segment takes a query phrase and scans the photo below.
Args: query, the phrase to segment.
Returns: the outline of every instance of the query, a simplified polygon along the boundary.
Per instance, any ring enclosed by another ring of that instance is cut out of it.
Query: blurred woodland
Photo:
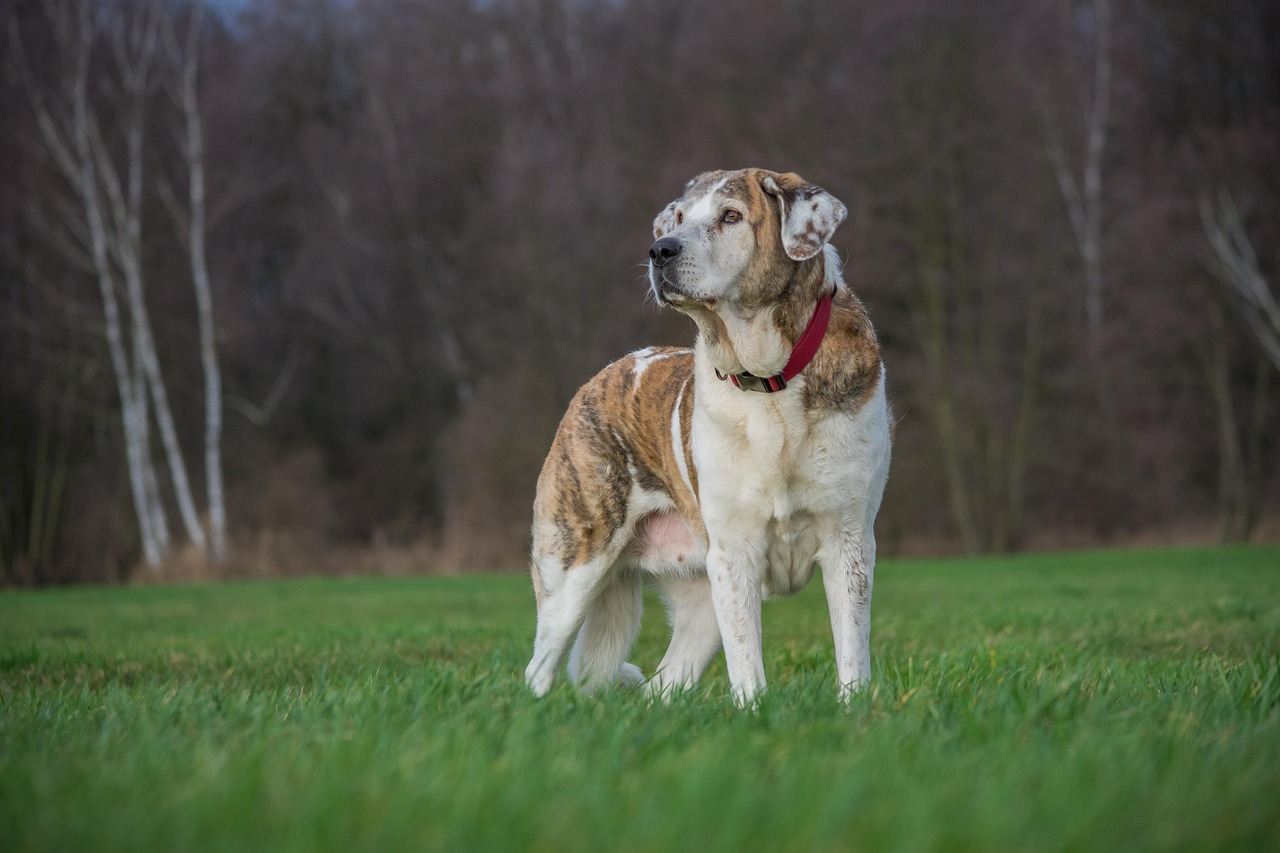
[[[371,571],[461,571],[517,568],[524,563],[534,481],[562,411],[579,384],[612,359],[645,344],[690,342],[692,323],[654,307],[642,276],[652,218],[699,170],[755,165],[799,172],[846,202],[851,216],[833,240],[881,335],[898,425],[891,480],[878,526],[883,554],[1280,538],[1280,6],[1273,0],[848,0],[832,3],[686,0],[210,0],[8,0],[0,12],[0,570],[6,584]]]

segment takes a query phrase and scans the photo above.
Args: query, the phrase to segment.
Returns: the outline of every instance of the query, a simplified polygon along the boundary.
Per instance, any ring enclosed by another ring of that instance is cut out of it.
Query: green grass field
[[[873,683],[846,712],[834,700],[834,669],[821,584],[765,608],[766,669],[771,687],[755,714],[732,707],[722,660],[709,672],[701,692],[651,707],[634,691],[583,700],[562,684],[540,702],[521,683],[534,625],[528,579],[518,576],[298,581],[195,586],[7,591],[0,599],[0,850],[774,850],[1280,850],[1280,548],[1244,548],[942,561],[881,561],[874,594]],[[661,607],[649,599],[645,628],[632,660],[651,672],[667,638]]]

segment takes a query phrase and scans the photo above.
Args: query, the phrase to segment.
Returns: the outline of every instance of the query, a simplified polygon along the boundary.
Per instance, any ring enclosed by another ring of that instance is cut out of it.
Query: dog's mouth
[[[669,275],[667,270],[654,267],[650,264],[650,286],[656,300],[661,306],[668,306],[678,309],[699,305],[714,304],[714,300],[701,299],[688,293]]]
[[[677,285],[667,274],[666,270],[649,265],[649,278],[650,288],[656,300],[662,305],[673,305],[673,298],[682,295]]]

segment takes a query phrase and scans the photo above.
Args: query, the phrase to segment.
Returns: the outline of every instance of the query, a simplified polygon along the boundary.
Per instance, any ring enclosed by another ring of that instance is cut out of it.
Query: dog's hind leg
[[[668,648],[649,687],[650,693],[668,696],[673,689],[688,689],[694,687],[709,663],[720,649],[721,639],[716,619],[709,580],[704,574],[692,576],[666,576],[659,581],[662,596],[667,606],[672,629],[672,637]]]
[[[526,682],[537,696],[543,696],[549,690],[575,635],[583,624],[589,608],[608,580],[607,576],[621,546],[597,555],[584,563],[565,567],[554,557],[541,557],[535,559],[542,595],[539,603],[533,656],[525,671]]]
[[[641,586],[639,576],[634,571],[616,570],[609,574],[595,598],[588,606],[585,618],[569,656],[568,675],[581,692],[589,694],[613,685],[633,687],[643,683],[644,679],[638,667],[625,661],[638,633],[642,611]]]

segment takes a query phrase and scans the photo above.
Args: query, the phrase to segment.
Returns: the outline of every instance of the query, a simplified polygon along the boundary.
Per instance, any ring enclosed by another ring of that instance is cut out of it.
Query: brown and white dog
[[[669,610],[672,640],[648,688],[659,695],[693,686],[722,645],[735,700],[746,706],[765,686],[761,641],[761,600],[799,591],[821,564],[835,647],[839,694],[844,699],[870,678],[869,629],[875,546],[873,527],[890,466],[890,418],[878,343],[865,309],[843,281],[836,251],[826,243],[847,214],[844,203],[795,175],[750,169],[700,174],[655,218],[648,279],[657,300],[690,316],[699,328],[694,348],[652,347],[615,361],[579,390],[563,419],[538,482],[533,525],[532,575],[538,608],[536,638],[525,681],[538,696],[546,694],[569,649],[568,675],[583,690],[644,683],[640,670],[626,660],[640,626],[642,578],[655,582]]]

